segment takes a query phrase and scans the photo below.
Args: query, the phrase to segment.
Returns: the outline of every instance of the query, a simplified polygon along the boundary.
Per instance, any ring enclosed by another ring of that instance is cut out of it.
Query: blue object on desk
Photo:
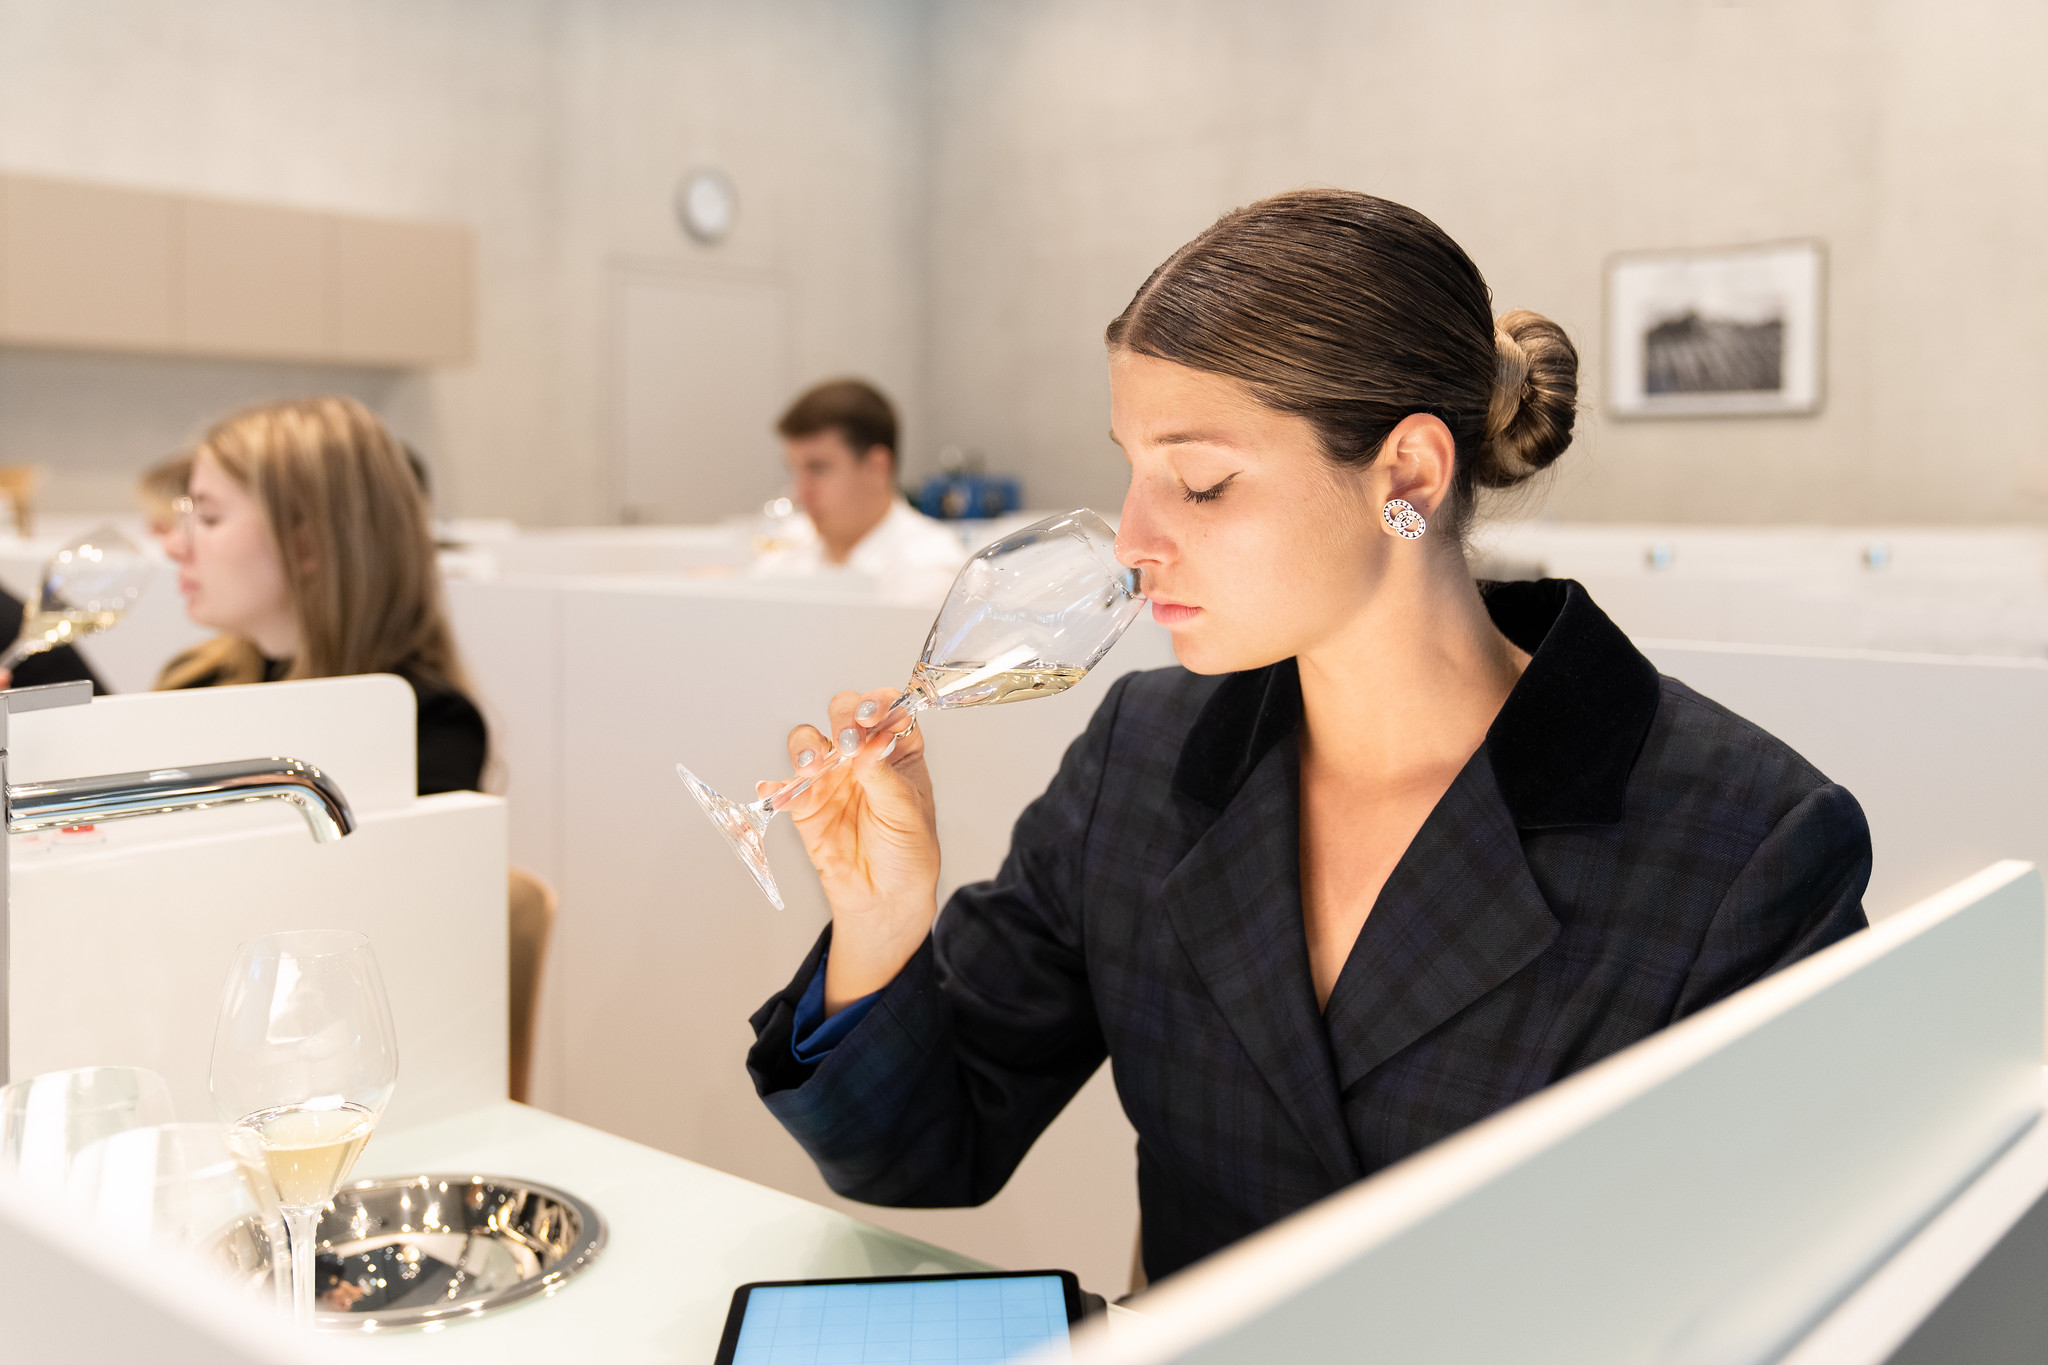
[[[1067,1342],[1071,1312],[1066,1275],[1050,1273],[945,1277],[886,1277],[872,1280],[748,1285],[739,1289],[717,1360],[722,1365],[779,1365],[783,1362],[917,1361],[940,1365],[1008,1360],[1045,1344]]]
[[[932,476],[926,480],[917,498],[917,509],[928,516],[949,520],[996,517],[1018,510],[1022,504],[1019,482],[1013,477],[961,473]]]

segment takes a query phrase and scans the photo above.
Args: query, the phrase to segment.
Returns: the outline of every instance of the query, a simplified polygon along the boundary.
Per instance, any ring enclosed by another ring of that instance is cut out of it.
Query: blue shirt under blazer
[[[749,1068],[765,1101],[841,1195],[885,1206],[963,1206],[987,1201],[1105,1057],[1135,1130],[1145,1270],[1157,1279],[1374,1172],[1859,929],[1872,855],[1857,801],[1773,737],[1654,669],[1574,581],[1490,585],[1485,602],[1500,630],[1534,657],[1478,749],[1431,813],[1383,888],[1321,1012],[1308,965],[1299,880],[1298,677],[1294,662],[1213,678],[1171,669],[1125,676],[1112,688],[1045,793],[1023,812],[997,878],[956,891],[921,950],[838,1044],[811,1063],[792,1054],[794,1014],[829,945],[829,927],[790,984],[756,1012]]]

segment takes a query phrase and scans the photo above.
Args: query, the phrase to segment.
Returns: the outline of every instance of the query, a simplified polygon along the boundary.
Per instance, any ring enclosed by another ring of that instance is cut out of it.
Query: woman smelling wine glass
[[[935,923],[939,849],[921,735],[868,726],[894,694],[842,692],[824,730],[799,727],[788,744],[797,773],[840,737],[860,753],[789,804],[832,906],[832,923],[790,983],[757,1012],[749,1065],[764,1099],[841,1194],[880,1205],[967,1205],[986,1201],[1106,1056],[1134,1128],[1146,1274],[1166,1275],[1461,1128],[1862,927],[1869,835],[1857,803],[1779,741],[1657,672],[1574,582],[1475,585],[1462,548],[1483,491],[1521,485],[1563,454],[1573,431],[1578,355],[1560,327],[1526,310],[1496,316],[1480,270],[1432,221],[1367,194],[1320,190],[1281,195],[1226,215],[1158,268],[1107,330],[1112,430],[1130,469],[1118,558],[1141,572],[1182,667],[1128,676],[1112,687],[1045,794],[1023,813],[998,876],[957,891]]]

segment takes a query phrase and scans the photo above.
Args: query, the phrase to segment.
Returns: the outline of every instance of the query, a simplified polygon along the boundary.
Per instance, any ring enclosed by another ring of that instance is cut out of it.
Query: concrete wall
[[[1582,441],[1559,468],[1549,506],[1561,518],[1684,521],[2033,521],[2048,513],[2047,411],[2029,398],[2048,370],[2048,264],[2035,230],[2048,208],[2048,95],[2035,76],[2048,52],[2048,11],[2029,5],[1942,6],[1927,0],[1806,0],[1799,4],[1562,0],[1414,5],[1333,0],[1139,0],[1108,7],[1076,0],[1007,5],[940,0],[932,34],[928,425],[933,439],[982,446],[994,465],[1022,470],[1033,502],[1108,502],[1122,495],[1122,465],[1109,444],[1100,332],[1154,265],[1223,210],[1271,192],[1318,182],[1368,190],[1425,210],[1468,248],[1492,282],[1498,307],[1532,306],[1566,325],[1589,363]],[[1828,400],[1818,417],[1614,422],[1600,411],[1602,262],[1612,251],[1742,243],[1817,235],[1829,249]]]
[[[478,233],[481,313],[476,364],[429,374],[0,350],[0,459],[52,466],[51,507],[123,506],[134,470],[175,448],[228,408],[269,397],[341,388],[367,400],[431,458],[444,510],[547,524],[610,519],[604,375],[607,273],[620,264],[775,279],[792,297],[794,367],[801,378],[847,369],[873,373],[898,390],[915,417],[919,374],[916,155],[923,32],[913,0],[772,0],[736,6],[709,0],[348,0],[95,0],[0,0],[0,168],[358,212],[463,221]],[[740,217],[730,240],[713,250],[691,244],[675,226],[669,198],[683,171],[704,160],[723,165],[739,187]]]

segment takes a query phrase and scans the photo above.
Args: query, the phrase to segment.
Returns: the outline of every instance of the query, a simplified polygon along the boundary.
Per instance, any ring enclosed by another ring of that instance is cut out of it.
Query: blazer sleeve
[[[1018,818],[1007,857],[994,880],[960,888],[950,899],[922,947],[848,1036],[816,1063],[798,1062],[790,1048],[795,1009],[830,942],[829,926],[791,982],[751,1016],[756,1038],[747,1066],[768,1108],[809,1153],[834,1191],[863,1202],[905,1207],[950,1207],[982,1204],[1000,1190],[1030,1146],[1108,1055],[1089,989],[1083,950],[1081,868],[1127,679],[1118,681],[1066,755],[1052,785]]]
[[[1773,827],[1731,884],[1713,918],[1683,988],[1674,1017],[1684,1017],[1867,926],[1861,900],[1873,865],[1869,831],[1861,807],[1843,787],[1828,783],[1811,791]]]

